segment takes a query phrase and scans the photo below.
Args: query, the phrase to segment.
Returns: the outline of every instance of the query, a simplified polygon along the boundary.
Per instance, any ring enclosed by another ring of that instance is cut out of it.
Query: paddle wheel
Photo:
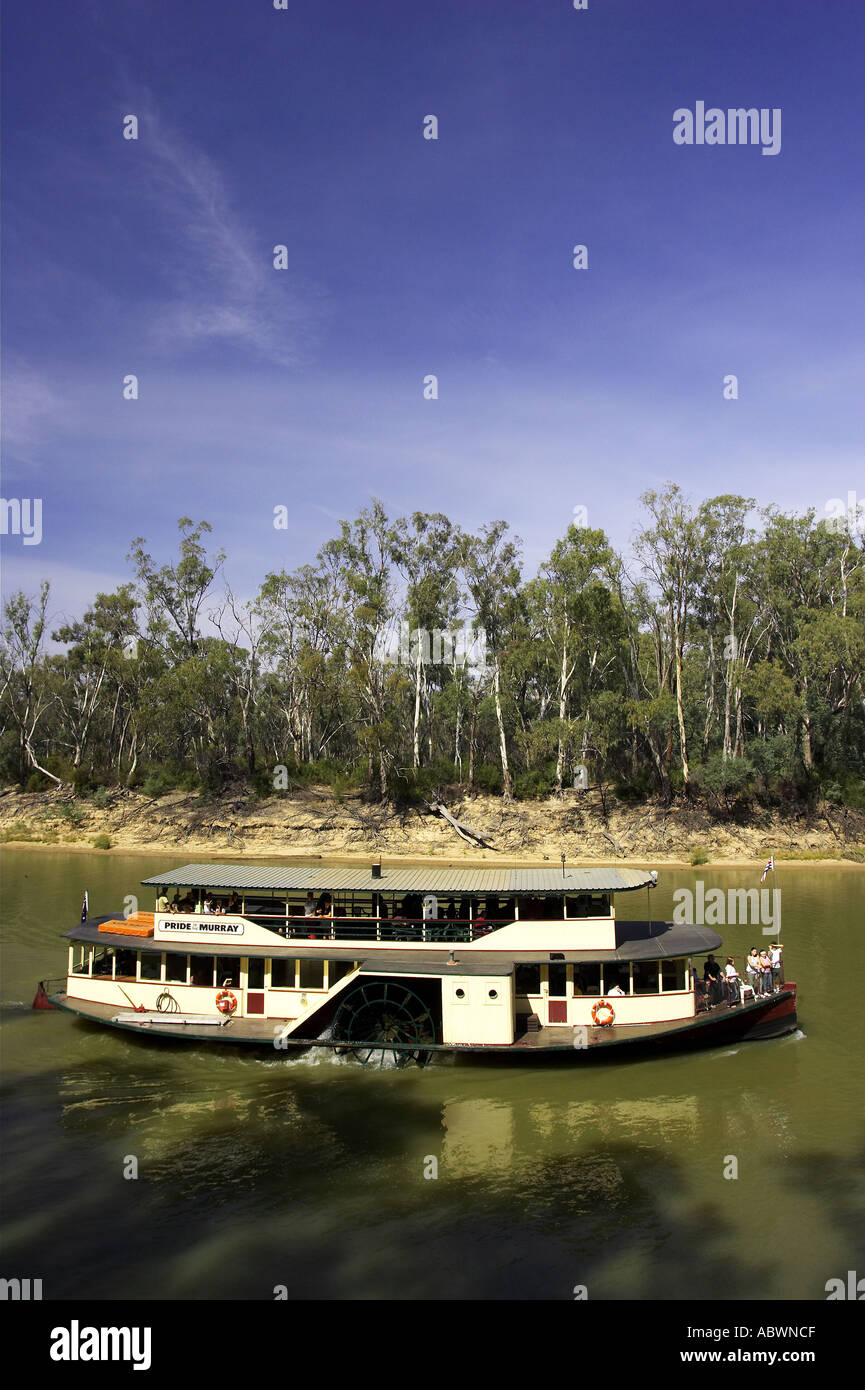
[[[341,1055],[350,1055],[363,1065],[402,1068],[413,1063],[422,1067],[430,1056],[425,1046],[436,1041],[435,1021],[429,1008],[419,996],[399,981],[371,980],[358,985],[344,998],[334,1019],[332,1034],[333,1040],[347,1045],[337,1049]]]

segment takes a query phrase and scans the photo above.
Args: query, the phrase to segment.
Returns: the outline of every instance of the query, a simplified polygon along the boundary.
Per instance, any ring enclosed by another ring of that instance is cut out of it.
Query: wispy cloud
[[[285,366],[309,360],[330,310],[327,292],[291,271],[273,269],[273,245],[287,241],[285,229],[269,227],[257,231],[237,209],[220,168],[206,152],[166,122],[148,93],[134,108],[139,116],[139,138],[136,148],[143,162],[143,189],[157,209],[167,258],[161,268],[173,285],[175,298],[158,306],[151,328],[161,346],[171,342],[183,346],[196,342],[233,344]]]

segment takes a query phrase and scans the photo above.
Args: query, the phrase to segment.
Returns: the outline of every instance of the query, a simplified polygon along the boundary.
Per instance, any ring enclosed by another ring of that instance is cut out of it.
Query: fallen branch
[[[478,844],[485,848],[495,848],[482,833],[463,823],[457,821],[440,802],[425,802],[430,812],[445,819],[460,836],[469,843]]]

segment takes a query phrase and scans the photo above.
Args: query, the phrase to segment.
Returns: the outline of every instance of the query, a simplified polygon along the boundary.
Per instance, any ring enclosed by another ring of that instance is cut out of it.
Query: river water
[[[186,859],[20,850],[5,854],[3,897],[3,1273],[43,1279],[43,1298],[272,1299],[278,1285],[292,1298],[572,1299],[579,1284],[595,1299],[825,1299],[825,1281],[865,1267],[865,1135],[861,988],[865,979],[865,868],[780,864],[786,975],[800,985],[799,1031],[783,1039],[646,1060],[545,1067],[449,1061],[420,1070],[371,1072],[329,1056],[261,1058],[228,1048],[148,1041],[88,1025],[65,1013],[30,1010],[36,981],[65,972],[66,946],[58,934],[76,924],[85,887],[93,915],[117,910],[142,879]],[[757,887],[759,868],[661,869],[652,915],[671,918],[674,888]],[[718,928],[737,958],[762,937],[758,927]],[[646,893],[617,897],[619,916],[646,916]]]

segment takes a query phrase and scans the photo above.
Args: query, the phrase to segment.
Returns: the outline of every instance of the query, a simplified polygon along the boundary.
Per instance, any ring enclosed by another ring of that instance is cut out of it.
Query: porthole
[[[456,988],[455,995],[457,999],[461,1000],[465,998],[465,991],[461,988]]]
[[[494,989],[490,989],[488,993],[488,997],[492,1000],[496,1000],[498,997],[498,991]]]

